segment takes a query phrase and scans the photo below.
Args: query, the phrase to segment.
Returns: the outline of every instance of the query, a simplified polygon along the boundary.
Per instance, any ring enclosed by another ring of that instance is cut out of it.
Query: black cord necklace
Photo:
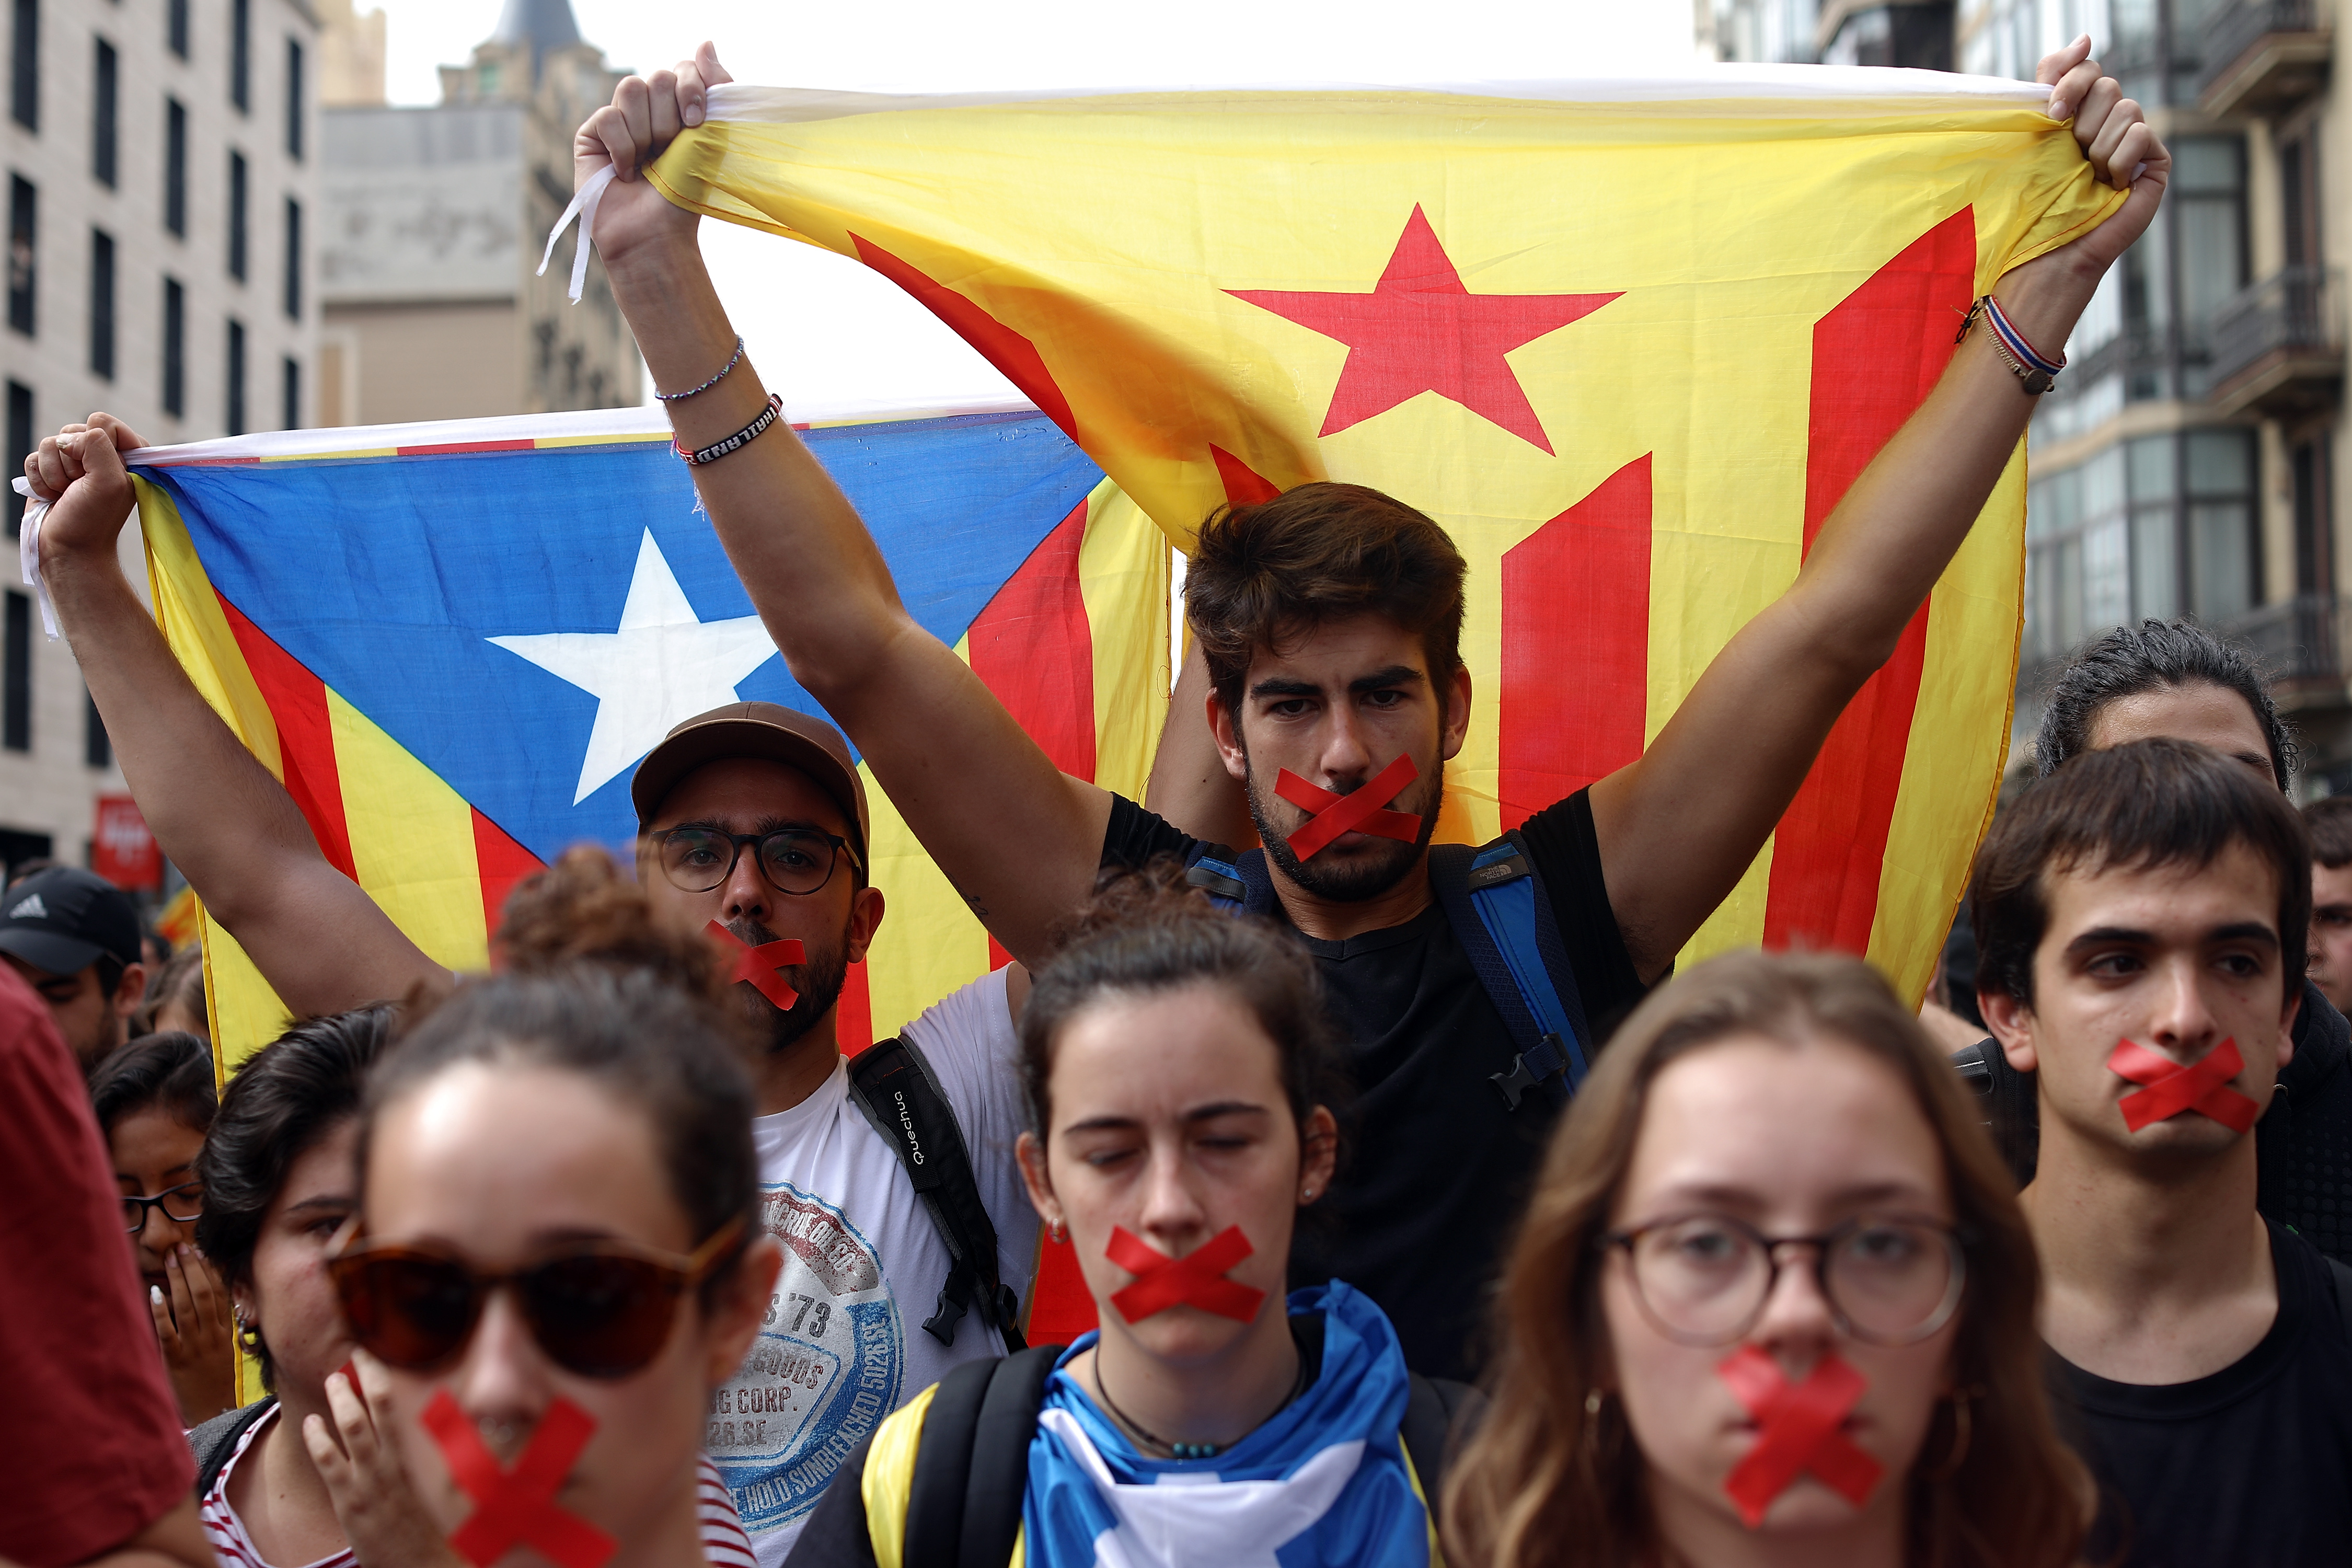
[[[1101,1373],[1099,1351],[1093,1367],[1095,1390],[1105,1408],[1129,1436],[1141,1440],[1148,1447],[1161,1450],[1176,1460],[1211,1458],[1221,1453],[1223,1446],[1217,1444],[1172,1442],[1158,1436],[1127,1415],[1110,1396]],[[1307,1365],[1305,1354],[1300,1354],[1293,1385],[1280,1405],[1265,1419],[1271,1420],[1297,1398],[1307,1383]]]

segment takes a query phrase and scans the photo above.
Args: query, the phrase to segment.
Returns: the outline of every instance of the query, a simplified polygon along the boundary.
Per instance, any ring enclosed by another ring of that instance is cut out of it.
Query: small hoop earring
[[[1948,1481],[1957,1476],[1969,1453],[1972,1434],[1971,1405],[1974,1391],[1963,1390],[1952,1395],[1949,1402],[1953,1411],[1953,1435],[1949,1454],[1931,1468],[1921,1469],[1921,1479],[1933,1482]]]
[[[259,1325],[249,1319],[242,1307],[232,1306],[235,1326],[235,1339],[241,1351],[249,1355],[256,1354],[262,1344]]]

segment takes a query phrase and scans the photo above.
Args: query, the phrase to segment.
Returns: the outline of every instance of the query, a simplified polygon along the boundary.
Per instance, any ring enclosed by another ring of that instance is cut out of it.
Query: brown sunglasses
[[[446,1252],[419,1247],[373,1243],[358,1236],[326,1264],[344,1314],[358,1344],[389,1365],[410,1371],[431,1371],[456,1358],[467,1345],[493,1289],[509,1287],[537,1343],[554,1363],[580,1375],[608,1379],[627,1376],[651,1363],[668,1337],[678,1299],[711,1277],[742,1252],[744,1223],[738,1215],[683,1258],[614,1240],[567,1247],[524,1268],[496,1274],[481,1272]]]

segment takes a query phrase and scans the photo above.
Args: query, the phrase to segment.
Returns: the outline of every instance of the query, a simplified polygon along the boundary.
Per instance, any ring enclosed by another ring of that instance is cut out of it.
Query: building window
[[[5,628],[0,628],[0,748],[22,752],[31,750],[31,602],[27,595],[9,590],[5,596]]]
[[[110,188],[117,185],[119,116],[118,103],[119,65],[116,48],[103,37],[95,40],[93,95],[93,176]]]
[[[2304,597],[2333,595],[2334,576],[2331,517],[2328,492],[2331,480],[2328,437],[2323,433],[2291,448],[2296,594]]]
[[[10,476],[23,474],[25,462],[35,447],[34,402],[31,388],[12,380],[5,384],[5,457]],[[5,489],[7,533],[12,539],[19,534],[25,500],[10,485]]]
[[[2207,347],[2207,331],[2218,309],[2246,286],[2248,269],[2244,146],[2236,136],[2192,136],[2177,138],[2173,180],[2168,192],[2173,210],[2180,322],[2185,357],[2201,359]],[[2183,395],[2202,396],[2205,378],[2200,369],[2184,377]]]
[[[301,377],[299,363],[291,356],[285,356],[281,363],[281,428],[289,430],[301,428],[300,407]]]
[[[227,433],[232,436],[242,435],[246,429],[247,333],[242,322],[231,318],[226,325],[226,357],[225,395]]]
[[[227,235],[228,242],[227,268],[231,277],[241,281],[247,278],[248,237],[247,164],[242,153],[233,150],[229,153]]]
[[[292,320],[300,320],[302,299],[302,209],[299,202],[289,196],[285,203],[284,307],[286,315]]]
[[[300,41],[289,37],[287,42],[286,150],[293,161],[299,163],[304,157],[304,53]]]
[[[168,45],[173,54],[185,61],[189,57],[189,0],[168,0],[167,14],[167,32]]]
[[[95,227],[91,232],[89,279],[89,367],[92,374],[111,381],[115,368],[116,308],[116,245],[112,237]]]
[[[2186,484],[2189,610],[2207,623],[2224,623],[2245,614],[2260,602],[2259,532],[2254,524],[2254,459],[2252,433],[2241,430],[2202,430],[2187,433],[2183,473]]]
[[[229,83],[231,102],[240,112],[248,111],[250,101],[250,0],[231,0],[230,79]]]
[[[185,294],[181,281],[167,277],[163,283],[162,401],[165,413],[174,417],[184,417],[185,402]]]
[[[38,131],[39,85],[38,61],[39,41],[39,0],[13,0],[12,87],[12,118],[28,131]]]
[[[85,761],[88,767],[97,771],[110,767],[112,761],[110,740],[94,700],[86,690],[85,735]]]
[[[166,141],[164,163],[164,223],[169,233],[184,237],[186,231],[186,170],[188,140],[186,109],[176,99],[166,99]]]
[[[37,194],[34,186],[21,176],[11,175],[8,277],[8,325],[29,337],[35,333],[35,294],[37,276]]]

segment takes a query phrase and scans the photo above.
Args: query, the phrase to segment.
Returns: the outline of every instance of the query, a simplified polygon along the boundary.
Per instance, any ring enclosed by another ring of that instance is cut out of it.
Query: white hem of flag
[[[670,438],[668,425],[660,408],[642,406],[360,426],[331,426],[267,432],[137,450],[124,455],[126,464],[133,468],[289,459],[392,455],[529,442],[561,442],[572,445]],[[1034,405],[1021,399],[914,406],[877,402],[845,402],[786,412],[795,426],[816,426],[949,417],[971,415],[1035,413]]]
[[[800,122],[873,113],[1010,105],[1066,100],[1188,97],[1206,110],[1220,100],[1306,94],[1405,94],[1540,102],[1638,103],[1738,102],[1748,113],[1782,113],[1814,116],[1877,102],[1897,102],[1907,114],[1950,109],[2042,108],[2049,100],[2048,87],[2006,79],[1897,68],[1748,64],[1696,67],[1688,77],[1606,77],[1549,81],[1490,81],[1443,84],[1306,83],[1233,84],[1177,89],[1064,88],[963,94],[898,94],[719,84],[710,89],[707,117],[713,121]],[[1236,111],[1258,106],[1247,101],[1234,101]]]

